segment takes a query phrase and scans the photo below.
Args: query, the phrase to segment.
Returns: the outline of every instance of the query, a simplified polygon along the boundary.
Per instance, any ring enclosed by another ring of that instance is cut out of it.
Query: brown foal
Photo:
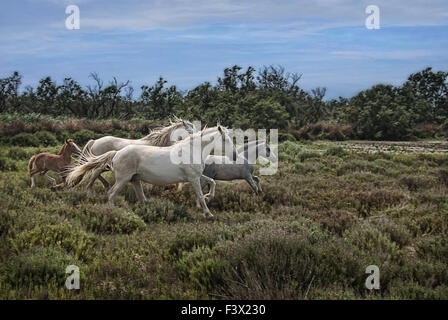
[[[66,139],[65,143],[60,150],[57,155],[52,154],[48,153],[41,153],[32,157],[29,161],[28,168],[30,176],[32,189],[35,185],[33,174],[39,173],[45,178],[53,184],[52,188],[63,187],[65,184],[66,172],[71,162],[71,157],[73,152],[81,153],[80,148],[74,143],[72,139]],[[62,178],[63,182],[57,186],[55,179],[47,175],[48,170],[54,171],[60,174]]]

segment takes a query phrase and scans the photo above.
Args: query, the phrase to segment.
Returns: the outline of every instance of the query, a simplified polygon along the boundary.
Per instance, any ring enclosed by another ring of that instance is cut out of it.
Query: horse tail
[[[31,157],[28,164],[28,171],[31,175],[31,169],[32,171],[36,158],[35,154],[34,156]]]
[[[112,170],[112,160],[117,152],[118,151],[110,151],[99,156],[95,156],[88,152],[81,158],[76,166],[72,168],[67,176],[66,181],[66,185],[69,187],[73,187],[79,184],[83,179],[86,174],[90,171],[95,169],[99,169]]]
[[[95,141],[95,140],[92,140],[92,139],[87,142],[82,150],[82,151],[80,155],[80,159],[84,159],[88,156],[91,155],[91,149]]]

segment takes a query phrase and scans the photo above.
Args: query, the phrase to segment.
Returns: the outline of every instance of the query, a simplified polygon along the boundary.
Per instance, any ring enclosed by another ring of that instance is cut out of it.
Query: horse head
[[[65,140],[65,150],[67,150],[71,153],[81,154],[82,152],[80,148],[76,145],[73,140],[68,138],[68,139]]]

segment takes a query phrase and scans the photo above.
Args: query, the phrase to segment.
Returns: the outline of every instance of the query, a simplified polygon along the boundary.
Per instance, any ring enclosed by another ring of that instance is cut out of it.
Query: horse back
[[[45,169],[55,171],[57,172],[63,169],[63,168],[68,165],[66,164],[61,156],[48,153],[44,152],[46,153],[41,153],[35,156],[34,160],[34,164],[36,168],[43,170]]]

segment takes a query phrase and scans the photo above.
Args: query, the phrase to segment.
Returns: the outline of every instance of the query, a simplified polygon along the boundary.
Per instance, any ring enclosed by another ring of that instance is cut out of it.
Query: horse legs
[[[205,199],[209,200],[215,197],[215,190],[216,182],[212,179],[204,175],[202,175],[201,178],[201,187],[203,186],[203,182],[209,185],[209,192],[205,195],[204,196]]]
[[[249,176],[244,179],[249,183],[249,184],[255,193],[257,196],[258,194],[258,188],[254,181],[251,174],[250,176],[249,174]]]
[[[103,177],[101,175],[102,172],[101,171],[99,176],[98,174],[98,179],[102,182],[105,189],[106,191],[109,187],[110,186],[108,181]]]
[[[257,176],[253,176],[254,181],[255,181],[258,188],[259,193],[260,192],[264,192],[263,191],[261,187],[261,179]]]
[[[46,171],[42,173],[41,173],[46,180],[52,183],[53,186],[57,185],[56,184],[56,180],[53,178],[47,175]]]
[[[109,184],[106,179],[104,179],[101,175],[101,173],[104,171],[101,169],[94,169],[92,173],[90,178],[87,184],[87,188],[89,192],[91,191],[94,183],[97,178],[99,178],[102,183],[103,183],[104,187],[107,190],[109,188]]]
[[[209,189],[209,191],[204,197],[207,202],[213,198],[214,198],[215,194],[215,188],[216,184],[214,180],[204,175],[202,175],[200,179],[201,190],[203,190],[206,185],[208,185]],[[196,204],[197,208],[201,208],[200,202],[198,198],[196,198]],[[186,184],[184,183],[183,183],[181,184]]]
[[[206,217],[213,217],[213,216],[208,208],[204,197],[202,191],[201,187],[200,178],[194,178],[189,181],[192,185],[198,199],[203,209],[205,218]]]
[[[36,187],[35,186],[34,175],[35,174],[39,171],[36,169],[34,169],[30,171],[31,187],[32,188]]]
[[[108,201],[110,205],[114,206],[114,201],[116,196],[121,189],[130,181],[132,177],[120,177],[116,176],[116,180],[114,184],[110,190],[108,192]]]
[[[66,179],[68,174],[65,172],[61,172],[60,175],[62,179],[62,183],[55,185],[55,181],[52,187],[52,189],[56,189],[60,188],[62,189],[66,187]]]
[[[137,197],[140,202],[146,202],[147,200],[145,196],[142,188],[140,179],[132,179],[131,181],[135,192]]]

